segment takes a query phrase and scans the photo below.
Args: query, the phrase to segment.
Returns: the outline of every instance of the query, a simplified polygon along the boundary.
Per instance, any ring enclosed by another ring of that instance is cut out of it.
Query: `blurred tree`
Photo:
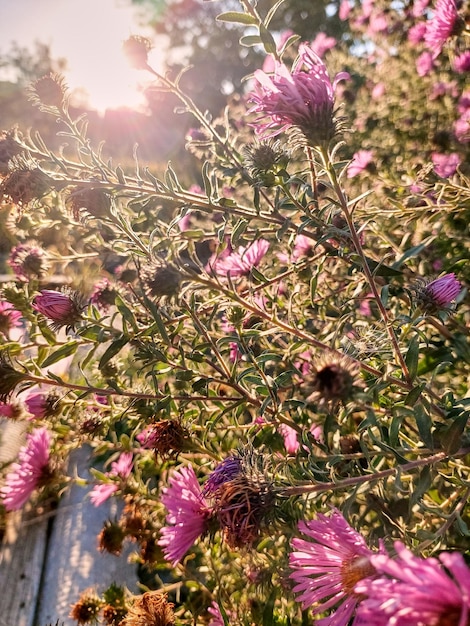
[[[8,68],[9,77],[12,81],[17,82],[20,87],[24,86],[37,79],[51,72],[63,72],[66,68],[67,64],[64,58],[53,59],[51,55],[51,51],[48,45],[36,40],[32,49],[20,46],[17,42],[13,42],[10,50],[6,53],[0,56],[0,69]]]

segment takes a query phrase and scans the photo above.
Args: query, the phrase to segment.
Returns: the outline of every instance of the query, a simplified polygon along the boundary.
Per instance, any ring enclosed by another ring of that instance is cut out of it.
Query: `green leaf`
[[[127,336],[122,336],[111,343],[100,358],[99,365],[98,367],[101,368],[114,356],[128,343],[129,339]]]
[[[258,25],[258,20],[253,16],[245,13],[230,11],[218,15],[216,18],[217,21],[221,21],[235,23],[251,25]]]
[[[262,23],[260,26],[260,35],[265,51],[269,54],[276,54],[277,52],[276,44],[272,35],[266,28]]]
[[[258,35],[248,35],[240,38],[239,42],[241,46],[248,47],[252,47],[257,45],[261,45],[262,43],[261,37]]]
[[[425,445],[430,449],[434,448],[433,436],[431,430],[433,425],[431,418],[422,405],[419,404],[414,407],[414,412],[417,425],[420,436]]]
[[[285,0],[278,0],[274,5],[268,12],[265,18],[264,23],[264,27],[268,28],[270,23],[276,12],[279,7],[283,4]]]
[[[41,367],[45,368],[75,353],[78,346],[78,341],[71,341],[61,346],[58,350],[57,350],[52,353],[47,357],[43,363],[40,363]]]
[[[238,245],[239,240],[246,230],[248,225],[248,221],[242,218],[237,222],[231,235],[231,242],[232,246]]]
[[[417,334],[411,339],[407,353],[405,357],[405,362],[408,368],[410,375],[411,379],[414,379],[416,377],[418,369],[419,351],[419,338]]]
[[[263,626],[274,626],[274,620],[273,615],[274,611],[274,607],[277,594],[277,590],[278,589],[274,588],[269,597],[264,607],[262,616],[263,622]]]
[[[447,454],[451,455],[457,452],[462,447],[462,436],[468,421],[468,414],[464,414],[457,418],[446,428],[439,432],[439,438],[442,445]]]

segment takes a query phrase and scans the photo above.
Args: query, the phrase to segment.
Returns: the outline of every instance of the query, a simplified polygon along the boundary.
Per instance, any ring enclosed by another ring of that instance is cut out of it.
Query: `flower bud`
[[[169,297],[175,296],[179,293],[182,276],[178,269],[170,265],[162,266],[153,265],[143,271],[142,279],[150,296],[157,298],[160,298],[164,296]]]
[[[123,44],[123,51],[131,66],[136,69],[148,69],[148,54],[152,47],[150,40],[144,37],[138,36],[130,36]]]
[[[29,94],[29,98],[33,103],[34,106],[39,106],[54,107],[57,109],[62,110],[66,100],[67,88],[64,77],[56,73],[51,73],[36,80],[28,89]]]
[[[19,244],[12,249],[8,262],[18,280],[27,281],[31,279],[35,279],[42,278],[47,271],[49,266],[46,253],[41,247],[35,245]]]
[[[63,291],[43,290],[35,298],[32,305],[33,309],[42,314],[52,322],[51,328],[56,331],[64,326],[68,329],[73,327],[81,318],[81,312],[83,308],[83,302],[79,294],[68,289],[64,289]]]

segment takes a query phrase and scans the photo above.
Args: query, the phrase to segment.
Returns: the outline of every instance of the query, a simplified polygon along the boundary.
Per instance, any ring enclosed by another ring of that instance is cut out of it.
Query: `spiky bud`
[[[54,107],[59,110],[62,110],[66,101],[67,87],[63,76],[52,72],[36,80],[28,89],[29,94],[29,98],[33,103],[34,106]]]
[[[3,180],[0,186],[0,194],[15,204],[22,206],[26,205],[32,201],[40,199],[50,191],[55,186],[55,181],[38,166],[35,162],[24,160],[14,157],[10,163],[10,171]]]
[[[106,520],[100,533],[98,536],[98,547],[101,552],[105,551],[111,554],[118,556],[121,554],[124,540],[125,538],[125,532],[119,523],[110,520]]]
[[[70,613],[70,617],[76,621],[79,626],[87,624],[92,624],[96,623],[102,604],[100,599],[92,590],[86,590],[81,595],[79,599],[72,607]]]
[[[148,69],[148,55],[152,47],[150,40],[144,37],[133,35],[123,42],[123,51],[131,66],[136,69]]]
[[[35,297],[32,305],[33,309],[45,316],[51,322],[50,327],[56,331],[65,326],[68,329],[73,328],[80,319],[84,305],[83,300],[79,293],[64,287],[62,291],[46,290],[42,290],[39,295]]]
[[[75,187],[67,197],[66,201],[70,207],[75,220],[79,222],[81,210],[84,210],[93,217],[98,218],[108,216],[111,205],[111,199],[108,193],[99,188],[79,187]]]
[[[143,447],[152,449],[164,459],[170,458],[177,455],[179,452],[183,451],[189,442],[189,431],[177,420],[162,420],[146,428],[137,438]]]

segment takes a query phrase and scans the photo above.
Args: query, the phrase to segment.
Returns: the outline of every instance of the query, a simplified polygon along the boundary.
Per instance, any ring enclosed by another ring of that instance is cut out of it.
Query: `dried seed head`
[[[0,184],[0,194],[10,201],[18,205],[22,206],[27,204],[34,200],[40,199],[54,188],[55,181],[43,171],[39,167],[36,163],[14,157],[10,163],[10,171]]]
[[[167,594],[155,591],[145,593],[141,596],[135,597],[132,605],[125,619],[121,622],[121,626],[175,626],[175,617],[172,609],[174,605],[167,600]]]
[[[168,459],[184,450],[189,441],[189,431],[183,427],[179,420],[162,420],[148,427],[138,438],[143,447],[147,448],[151,448],[164,459]]]
[[[103,607],[102,612],[103,619],[106,626],[118,626],[121,624],[127,613],[127,608],[120,606],[115,606],[111,604],[108,604]]]
[[[86,590],[81,595],[78,601],[71,607],[70,617],[76,621],[77,621],[78,625],[92,624],[96,623],[101,606],[101,600],[92,590]]]
[[[179,292],[182,279],[182,275],[178,269],[170,265],[165,266],[153,265],[142,271],[142,279],[149,295],[155,298],[168,297],[175,297]]]
[[[98,545],[101,552],[105,551],[109,553],[117,556],[121,554],[124,540],[125,538],[125,532],[119,523],[107,520],[98,536]]]
[[[148,54],[152,48],[152,45],[149,39],[141,36],[130,36],[123,44],[123,51],[129,62],[132,67],[138,69],[149,69],[148,64]]]
[[[338,402],[344,402],[351,398],[354,392],[354,386],[358,372],[358,368],[354,361],[345,356],[342,357],[326,355],[313,364],[313,370],[306,377],[306,383],[310,382],[313,386],[314,392],[309,398],[309,400],[317,398],[327,403],[334,404]]]
[[[32,244],[19,244],[13,248],[8,259],[8,263],[19,280],[26,281],[33,279],[42,278],[47,272],[49,268],[49,264],[46,251],[39,246]]]
[[[91,215],[96,218],[104,217],[108,216],[111,205],[111,199],[108,193],[98,188],[75,187],[67,197],[66,202],[70,205],[73,216],[76,221],[80,221],[81,211],[84,210]]]
[[[56,73],[50,73],[35,81],[28,89],[29,94],[29,98],[35,106],[55,107],[57,109],[62,110],[66,101],[67,87],[63,76]]]
[[[24,149],[18,140],[18,134],[15,128],[8,131],[2,131],[0,134],[0,174],[7,174],[9,171],[9,163],[12,158],[21,153]]]

